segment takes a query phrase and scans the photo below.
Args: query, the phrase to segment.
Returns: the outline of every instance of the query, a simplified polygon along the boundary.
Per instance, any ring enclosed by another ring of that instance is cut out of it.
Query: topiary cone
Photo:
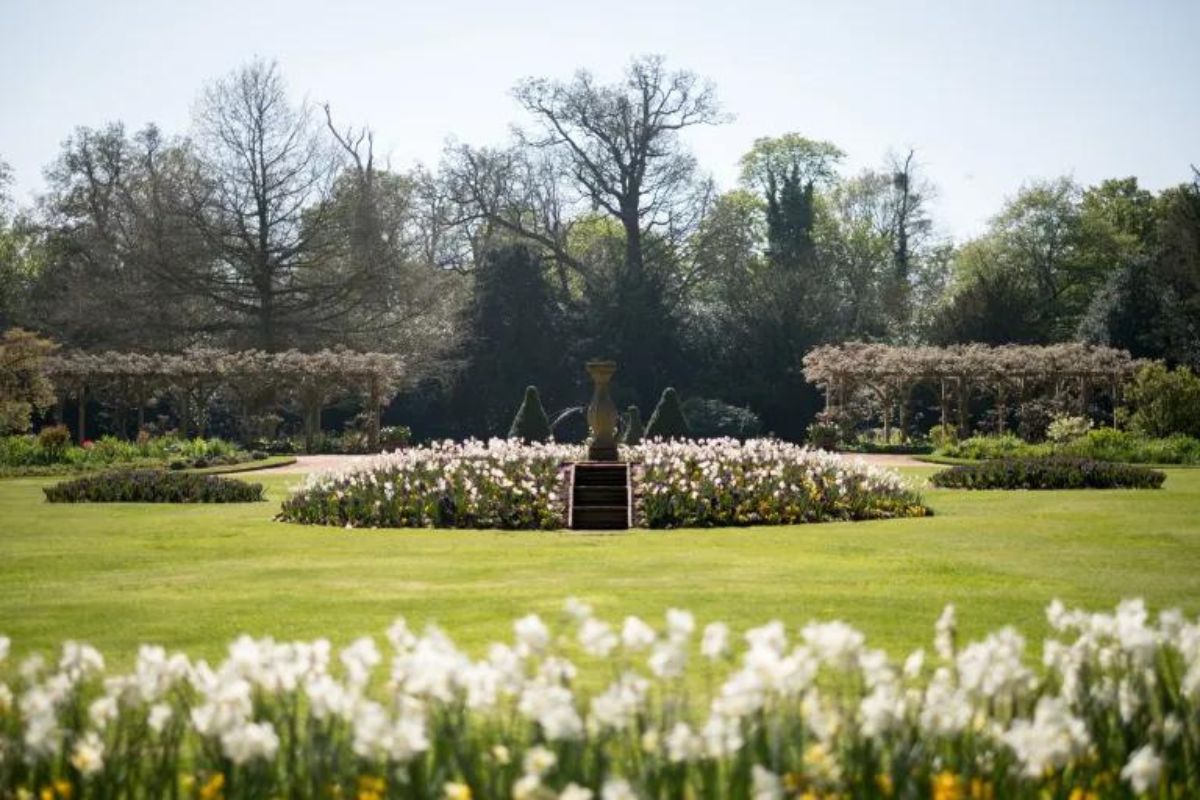
[[[625,421],[626,426],[621,439],[622,443],[629,446],[635,446],[641,443],[644,435],[644,427],[640,415],[640,411],[636,405],[630,405],[627,411]]]
[[[647,426],[645,432],[645,438],[650,439],[656,438],[667,439],[685,439],[690,437],[690,429],[683,411],[677,394],[673,388],[669,387],[664,390]]]
[[[519,438],[526,444],[536,441],[548,441],[551,436],[551,428],[549,420],[541,402],[537,388],[533,386],[527,386],[523,400],[515,416],[508,433],[508,438]]]

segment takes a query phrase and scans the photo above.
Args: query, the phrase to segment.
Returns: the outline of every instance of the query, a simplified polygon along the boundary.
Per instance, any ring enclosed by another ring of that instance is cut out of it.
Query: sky
[[[937,190],[935,213],[943,234],[960,239],[976,234],[1024,182],[1066,174],[1085,185],[1109,177],[1137,176],[1143,186],[1156,190],[1184,181],[1200,158],[1200,0],[963,0],[890,2],[810,0],[575,3],[473,0],[410,2],[203,0],[0,0],[0,157],[14,168],[17,200],[28,203],[44,186],[42,173],[74,128],[121,120],[132,130],[152,121],[169,133],[187,133],[200,89],[256,56],[278,61],[296,101],[329,102],[339,122],[369,125],[392,166],[435,165],[448,138],[479,145],[503,143],[522,116],[509,91],[524,76],[567,78],[580,67],[611,80],[634,55],[654,53],[712,80],[732,123],[688,132],[685,142],[724,189],[735,185],[738,159],[758,137],[792,132],[833,142],[847,152],[846,172],[881,165],[889,152],[913,150]]]

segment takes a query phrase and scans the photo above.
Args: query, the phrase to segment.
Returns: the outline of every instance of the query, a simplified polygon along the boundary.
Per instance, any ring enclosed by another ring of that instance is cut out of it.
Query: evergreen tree
[[[625,416],[625,429],[621,438],[621,443],[631,446],[635,446],[641,443],[644,435],[644,428],[641,418],[640,411],[636,405],[630,405]]]
[[[460,437],[468,435],[489,436],[507,430],[507,410],[495,400],[514,395],[530,382],[542,387],[548,402],[566,396],[571,376],[564,363],[568,337],[562,336],[563,321],[545,277],[540,259],[524,245],[504,245],[486,252],[475,272],[475,291],[461,319],[465,337],[458,357],[465,365],[454,388],[451,403],[454,424],[446,430],[446,435]]]
[[[538,391],[535,386],[528,386],[525,390],[523,401],[518,409],[508,432],[508,438],[517,438],[527,444],[537,441],[548,441],[551,436],[551,429],[548,417],[542,405]]]
[[[682,439],[689,438],[690,431],[677,394],[674,388],[668,387],[663,392],[646,428],[645,435],[647,439],[659,438],[664,439]]]

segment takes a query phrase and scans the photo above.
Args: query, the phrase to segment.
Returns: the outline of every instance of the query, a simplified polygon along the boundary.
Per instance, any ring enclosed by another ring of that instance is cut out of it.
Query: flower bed
[[[353,527],[433,527],[531,529],[553,529],[565,526],[565,491],[562,463],[581,457],[583,449],[574,446],[539,444],[525,445],[515,441],[494,439],[486,443],[472,440],[460,444],[446,442],[394,452],[353,465],[341,471],[311,475],[298,491],[285,501],[279,518],[287,521]]]
[[[39,435],[16,435],[0,437],[0,475],[50,475],[121,468],[149,468],[168,467],[174,469],[198,468],[243,463],[253,459],[253,454],[221,439],[183,438],[173,435],[157,437],[141,436],[133,442],[107,436],[78,445],[71,443],[67,429],[61,425],[43,429]]]
[[[937,622],[931,653],[918,649],[901,662],[869,647],[861,633],[842,622],[812,622],[793,634],[775,621],[736,637],[719,621],[700,629],[690,612],[672,609],[657,628],[635,617],[613,625],[573,599],[552,627],[533,614],[516,621],[514,642],[492,644],[485,657],[473,660],[436,627],[418,636],[400,619],[388,630],[386,651],[368,637],[335,651],[328,640],[291,643],[241,637],[217,666],[143,645],[130,673],[108,675],[102,655],[86,644],[67,642],[56,662],[30,655],[19,667],[2,664],[11,644],[0,638],[0,797],[163,797],[315,797],[621,800],[640,798],[926,797],[972,798],[1196,797],[1200,792],[1200,623],[1168,610],[1153,620],[1140,600],[1124,601],[1112,615],[1068,610],[1056,601],[1046,613],[1057,638],[1045,641],[1042,668],[1027,663],[1025,640],[1010,626],[968,644],[958,642],[953,606]],[[589,691],[576,676],[580,670],[612,681]]]
[[[386,454],[338,472],[313,475],[283,504],[280,519],[293,522],[357,527],[439,527],[525,529],[555,529],[567,526],[565,463],[585,457],[583,447],[524,443],[496,438],[489,442],[443,443]],[[701,442],[653,442],[622,450],[622,456],[637,464],[634,476],[639,524],[653,528],[697,526],[773,524],[928,515],[917,494],[894,472],[876,469],[832,455],[773,440],[712,439]]]
[[[632,449],[632,459],[642,462],[637,471],[640,523],[650,528],[776,524],[923,516],[928,514],[917,493],[894,471],[876,468],[832,454],[770,439],[747,440],[715,439],[699,442],[675,442],[653,443]]]
[[[87,476],[53,485],[44,489],[47,500],[52,503],[111,502],[169,503],[211,503],[254,502],[263,500],[263,486],[215,476],[150,470],[120,471]]]
[[[1141,466],[1081,459],[1059,458],[1011,458],[953,467],[935,474],[929,479],[933,485],[944,488],[987,489],[1089,489],[1132,488],[1141,489],[1160,488],[1165,480],[1164,473]]]

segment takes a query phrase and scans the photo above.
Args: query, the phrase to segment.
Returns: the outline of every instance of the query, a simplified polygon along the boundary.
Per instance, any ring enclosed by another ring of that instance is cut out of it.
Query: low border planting
[[[355,528],[406,528],[555,529],[567,527],[566,463],[584,458],[583,447],[494,439],[488,442],[442,443],[387,454],[335,472],[313,475],[282,505],[280,520]],[[896,473],[775,440],[714,439],[702,441],[656,441],[622,449],[622,457],[634,463],[635,511],[639,526],[661,528],[778,524],[920,516],[929,514],[918,494]]]
[[[931,484],[941,488],[982,489],[1023,489],[1042,490],[1065,489],[1108,489],[1117,488],[1150,489],[1160,488],[1165,480],[1165,473],[1136,465],[1080,459],[1056,458],[1010,458],[956,466],[930,476]]]
[[[255,502],[264,500],[262,485],[209,475],[151,470],[132,470],[89,475],[43,488],[46,498],[50,503],[100,503],[123,502],[148,503],[218,503]]]
[[[87,799],[169,797],[234,800],[265,797],[454,800],[634,800],[638,798],[956,798],[1180,798],[1200,796],[1200,622],[1168,609],[1154,618],[1140,600],[1127,600],[1109,614],[1067,609],[1055,600],[1046,611],[1053,636],[1042,643],[1042,665],[1030,664],[1024,638],[1010,626],[972,642],[960,642],[953,605],[936,622],[931,653],[920,648],[899,661],[868,645],[862,633],[841,621],[812,622],[793,632],[776,620],[737,636],[719,621],[701,627],[691,612],[670,608],[659,625],[634,617],[611,623],[574,598],[550,624],[531,614],[513,623],[514,637],[473,658],[434,626],[417,635],[402,618],[388,628],[386,647],[366,636],[337,651],[328,640],[292,642],[240,637],[217,665],[144,644],[129,672],[109,673],[103,655],[85,643],[67,642],[53,661],[33,654],[17,665],[4,664],[11,642],[0,638],[0,796]]]

